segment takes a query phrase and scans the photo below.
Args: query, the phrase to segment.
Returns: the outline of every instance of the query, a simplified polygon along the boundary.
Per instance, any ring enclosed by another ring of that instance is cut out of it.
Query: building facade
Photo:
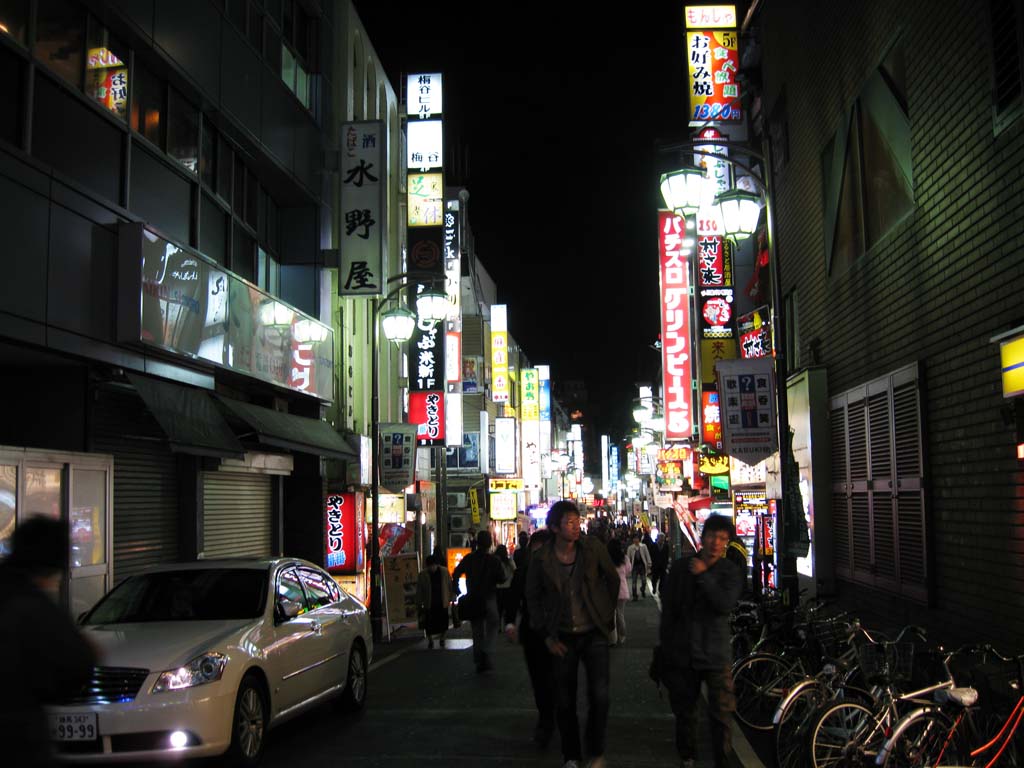
[[[772,145],[776,239],[790,371],[814,371],[822,393],[807,406],[812,424],[827,424],[831,450],[826,473],[815,469],[815,483],[828,480],[813,514],[819,583],[834,584],[840,595],[896,622],[923,618],[937,632],[976,639],[979,626],[993,639],[1016,641],[1024,635],[1024,620],[1015,608],[1024,600],[1024,577],[1018,543],[1024,530],[1024,471],[1018,457],[1014,412],[1020,405],[1004,397],[1000,382],[1000,346],[991,340],[1022,326],[1024,209],[1019,205],[1024,142],[1021,62],[1021,7],[1019,3],[787,3],[765,5],[752,24],[762,43],[760,121]]]

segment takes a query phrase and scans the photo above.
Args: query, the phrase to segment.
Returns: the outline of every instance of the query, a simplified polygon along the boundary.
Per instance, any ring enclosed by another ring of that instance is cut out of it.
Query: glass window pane
[[[106,562],[106,472],[102,470],[77,470],[73,470],[73,483],[70,516],[71,556],[71,566],[76,567],[102,564]]]
[[[94,22],[90,28],[86,62],[86,93],[95,101],[124,120],[126,115],[128,87],[127,49],[118,41],[112,38],[107,30]]]
[[[21,44],[26,45],[26,32],[29,4],[28,0],[0,0],[0,31]]]
[[[913,194],[910,182],[906,177],[895,155],[898,150],[893,144],[903,141],[909,154],[910,136],[909,123],[904,123],[904,131],[891,131],[888,136],[883,135],[871,112],[863,109],[863,140],[865,193],[867,198],[865,214],[868,247],[874,244],[908,213],[913,209]]]
[[[216,192],[226,201],[230,204],[232,198],[231,189],[233,174],[233,153],[229,144],[221,137],[218,141],[217,174],[217,185]]]
[[[309,96],[309,77],[306,69],[302,64],[297,64],[296,69],[296,82],[295,93],[304,107],[309,108],[310,101]]]
[[[232,246],[232,253],[231,270],[248,281],[255,282],[254,268],[255,264],[255,251],[253,239],[244,229],[240,223],[234,222],[234,234]]]
[[[243,162],[240,159],[235,165],[234,181],[233,202],[233,210],[237,215],[242,216],[244,211],[246,188],[245,182],[246,178],[246,169]]]
[[[49,0],[38,5],[36,40],[34,50],[35,56],[77,89],[81,87],[85,33],[85,15],[82,9],[59,0]]]
[[[268,269],[267,292],[275,296],[280,296],[280,265],[276,258],[272,255],[268,254]]]
[[[202,183],[211,189],[215,188],[215,160],[216,134],[214,130],[207,120],[203,120],[201,139],[200,166],[200,174]]]
[[[278,581],[277,593],[276,600],[279,602],[284,600],[298,605],[300,609],[299,613],[305,613],[306,609],[305,596],[297,575],[294,569],[290,569],[281,574]]]
[[[162,134],[163,130],[163,83],[148,70],[136,61],[134,69],[133,98],[131,113],[131,127],[157,146],[163,148]]]
[[[293,92],[295,91],[295,74],[296,66],[294,57],[287,45],[282,44],[282,54],[281,77],[286,86]]]
[[[204,193],[202,197],[200,216],[200,238],[199,247],[200,251],[220,264],[226,266],[227,215],[220,206],[208,195]]]
[[[303,567],[299,572],[300,578],[305,589],[312,611],[332,603],[332,591],[328,585],[326,576],[318,572]]]
[[[267,252],[261,247],[257,247],[257,285],[264,290],[268,290],[267,285]]]
[[[191,172],[195,173],[198,166],[198,110],[182,96],[172,88],[169,93],[168,130],[167,151],[170,156],[178,161]]]
[[[268,196],[267,200],[266,217],[266,233],[265,242],[271,251],[280,251],[278,242],[278,208],[273,198]]]
[[[257,178],[250,169],[247,173],[247,189],[245,209],[245,220],[248,225],[255,230],[258,228],[258,210],[259,194],[260,190]]]
[[[294,10],[294,0],[283,0],[282,30],[284,39],[292,43],[292,39],[294,28],[293,18]]]
[[[17,494],[17,467],[10,465],[0,465],[0,557],[5,557],[10,554],[10,542],[16,522]]]
[[[56,519],[61,519],[62,471],[58,468],[25,467],[25,494],[23,508],[23,519],[40,516]]]

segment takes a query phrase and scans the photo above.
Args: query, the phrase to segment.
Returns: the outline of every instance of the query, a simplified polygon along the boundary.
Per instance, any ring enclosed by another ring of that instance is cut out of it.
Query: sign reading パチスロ
[[[668,211],[659,211],[660,274],[661,278],[661,316],[665,411],[665,440],[685,440],[691,437],[694,426],[692,355],[689,264],[683,249],[685,222],[677,215]]]

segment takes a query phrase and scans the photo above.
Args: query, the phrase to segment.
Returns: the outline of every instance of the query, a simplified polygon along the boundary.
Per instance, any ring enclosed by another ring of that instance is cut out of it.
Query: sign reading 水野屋
[[[682,246],[686,223],[673,212],[659,211],[659,248],[660,252],[661,316],[665,411],[665,440],[688,440],[694,431],[693,404],[689,264]]]
[[[736,13],[735,6],[708,5],[704,6],[686,6],[684,12],[689,81],[690,113],[690,126],[698,126],[708,121],[722,121],[739,122],[742,118],[742,110],[739,103],[740,89],[737,79],[739,68],[739,56]]]
[[[333,573],[359,573],[363,571],[365,547],[363,538],[364,524],[363,497],[361,493],[334,493],[327,496],[325,500],[325,563],[327,570]]]
[[[384,147],[385,137],[383,121],[342,123],[341,180],[341,212],[339,294],[345,296],[384,296],[384,254],[386,247],[385,178]]]

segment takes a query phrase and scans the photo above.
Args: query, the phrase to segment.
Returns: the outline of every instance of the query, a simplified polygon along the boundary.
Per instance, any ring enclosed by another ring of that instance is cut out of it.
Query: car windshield
[[[137,622],[151,622],[248,619],[260,617],[265,607],[268,572],[264,570],[236,568],[210,568],[155,572],[131,577],[120,584],[100,601],[86,617],[83,623],[89,625]]]

